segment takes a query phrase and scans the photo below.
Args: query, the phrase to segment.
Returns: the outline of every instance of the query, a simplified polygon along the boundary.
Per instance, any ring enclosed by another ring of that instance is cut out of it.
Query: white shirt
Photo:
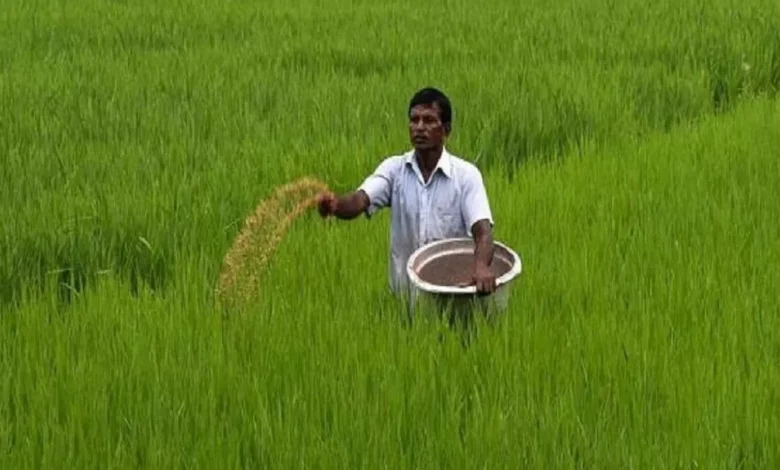
[[[471,228],[475,222],[486,218],[493,226],[493,219],[481,172],[475,165],[450,153],[445,148],[428,182],[424,181],[413,150],[401,155],[392,156],[385,159],[357,190],[364,190],[370,201],[366,214],[368,218],[382,208],[391,208],[390,250],[388,275],[391,290],[397,294],[409,287],[406,265],[409,258],[416,249],[430,242],[445,238],[472,236]]]

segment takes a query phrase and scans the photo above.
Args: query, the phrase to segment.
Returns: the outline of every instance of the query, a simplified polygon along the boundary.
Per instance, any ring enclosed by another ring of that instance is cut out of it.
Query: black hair
[[[448,133],[451,131],[452,111],[450,100],[443,92],[438,89],[431,87],[426,87],[416,92],[409,103],[408,114],[415,106],[423,104],[424,105],[437,104],[440,111],[440,117],[444,127]]]

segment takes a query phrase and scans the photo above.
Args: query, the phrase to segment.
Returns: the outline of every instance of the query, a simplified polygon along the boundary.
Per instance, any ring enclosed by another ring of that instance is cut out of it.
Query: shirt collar
[[[449,178],[453,177],[451,172],[452,168],[451,155],[447,150],[445,146],[442,150],[442,153],[437,164],[432,173],[433,175],[439,168],[443,174]],[[411,165],[414,167],[419,169],[415,156],[415,152],[416,151],[412,150],[407,153],[405,161],[407,165]]]

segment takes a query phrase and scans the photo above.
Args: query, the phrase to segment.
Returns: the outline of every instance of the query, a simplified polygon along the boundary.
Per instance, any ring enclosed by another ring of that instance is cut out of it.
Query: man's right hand
[[[318,209],[320,214],[322,218],[335,215],[336,211],[338,207],[338,200],[334,194],[329,192],[325,192],[320,194],[317,198]]]

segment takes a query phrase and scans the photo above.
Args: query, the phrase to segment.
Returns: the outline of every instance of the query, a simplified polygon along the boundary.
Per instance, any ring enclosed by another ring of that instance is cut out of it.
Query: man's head
[[[439,90],[434,88],[424,88],[415,93],[408,106],[410,139],[416,150],[426,150],[443,146],[444,142],[451,132],[451,105],[447,96]]]

